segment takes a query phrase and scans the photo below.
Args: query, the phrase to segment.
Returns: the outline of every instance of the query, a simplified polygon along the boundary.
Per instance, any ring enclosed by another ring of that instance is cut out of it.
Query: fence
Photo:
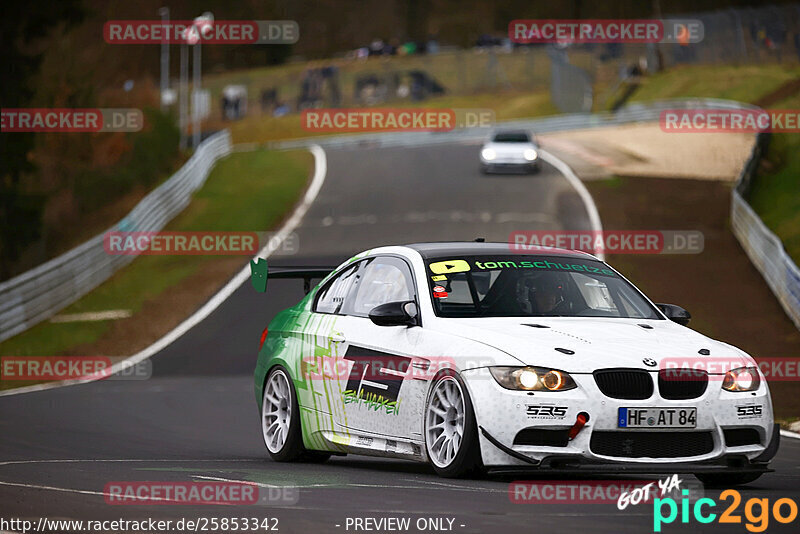
[[[781,62],[785,60],[800,57],[800,4],[790,3],[781,5],[768,5],[756,7],[723,9],[718,11],[687,14],[685,18],[698,19],[703,23],[705,36],[702,42],[695,45],[671,47],[664,58],[667,65],[682,63],[710,63],[725,64],[751,62]]]
[[[443,47],[438,53],[402,56],[380,56],[361,59],[346,57],[283,65],[209,76],[204,80],[212,99],[212,119],[220,120],[222,91],[227,84],[240,85],[247,89],[248,115],[274,114],[274,105],[280,103],[281,112],[300,112],[302,95],[307,92],[316,95],[305,104],[323,107],[342,107],[388,105],[414,98],[414,83],[408,76],[415,71],[425,73],[451,96],[468,96],[502,89],[528,93],[549,91],[554,105],[562,112],[571,112],[606,109],[621,81],[634,65],[650,70],[684,64],[796,64],[800,57],[800,3],[664,15],[668,19],[698,20],[703,23],[704,35],[702,42],[691,44],[641,44],[637,43],[575,44],[562,49],[538,45],[516,47],[506,39],[502,46],[465,48]],[[313,74],[318,70],[327,70],[324,80]]]
[[[566,113],[583,112],[591,112],[593,105],[593,94],[592,79],[585,70],[570,63],[567,52],[556,47],[547,48],[551,63],[551,79],[550,98],[554,105],[561,111]]]
[[[0,341],[7,339],[48,318],[75,301],[105,281],[116,271],[133,260],[136,256],[124,255],[110,255],[104,250],[103,241],[104,232],[73,249],[39,266],[0,284]],[[193,192],[202,187],[214,163],[231,151],[230,132],[222,131],[204,141],[186,164],[171,177],[141,200],[128,215],[108,231],[157,231],[188,205]]]

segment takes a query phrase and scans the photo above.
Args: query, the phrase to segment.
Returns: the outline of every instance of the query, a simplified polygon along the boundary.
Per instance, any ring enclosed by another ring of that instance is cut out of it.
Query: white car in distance
[[[527,173],[540,171],[540,159],[539,148],[534,137],[530,132],[523,130],[499,130],[492,133],[482,147],[480,153],[480,162],[481,172],[485,174],[496,172],[520,172]]]

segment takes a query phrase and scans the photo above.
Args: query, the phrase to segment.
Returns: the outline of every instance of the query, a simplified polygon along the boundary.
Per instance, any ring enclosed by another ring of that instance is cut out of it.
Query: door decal
[[[356,402],[371,410],[384,412],[388,415],[393,414],[398,414],[400,401],[399,396],[402,384],[408,372],[412,358],[382,352],[350,345],[343,359],[353,362],[348,378],[346,388],[343,394],[344,403],[348,404]]]

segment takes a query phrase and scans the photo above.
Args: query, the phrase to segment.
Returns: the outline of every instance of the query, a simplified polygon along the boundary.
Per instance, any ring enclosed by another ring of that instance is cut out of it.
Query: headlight
[[[742,367],[727,372],[722,383],[722,388],[727,391],[738,392],[756,391],[760,385],[760,376],[757,368],[753,367]]]
[[[490,148],[486,148],[481,151],[481,157],[485,160],[490,161],[495,159],[496,157],[496,151]]]
[[[532,149],[525,149],[523,153],[523,157],[527,160],[529,161],[533,161],[537,159],[538,158],[538,154],[536,150]]]
[[[573,389],[577,387],[570,375],[563,371],[538,367],[489,367],[490,371],[495,380],[504,388],[514,390],[539,391],[561,391]]]

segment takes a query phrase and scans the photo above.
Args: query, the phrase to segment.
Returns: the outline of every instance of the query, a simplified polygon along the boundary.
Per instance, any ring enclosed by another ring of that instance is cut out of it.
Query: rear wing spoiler
[[[299,266],[268,268],[267,261],[261,258],[257,258],[257,262],[253,260],[250,261],[251,275],[251,282],[256,291],[261,292],[265,292],[268,278],[283,279],[304,279],[304,290],[305,294],[309,294],[311,287],[311,279],[323,279],[337,268],[335,267],[307,266]]]

